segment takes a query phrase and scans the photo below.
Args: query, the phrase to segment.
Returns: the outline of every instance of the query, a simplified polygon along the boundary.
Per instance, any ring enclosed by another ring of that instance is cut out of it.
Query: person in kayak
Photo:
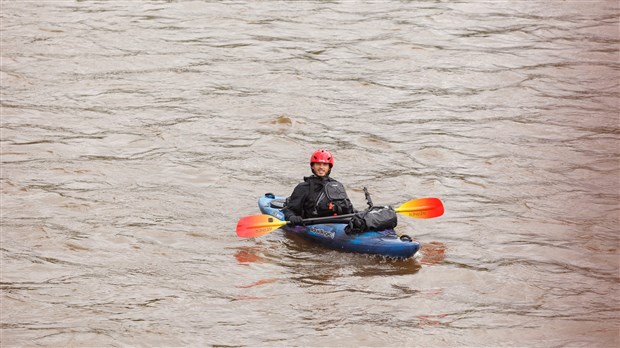
[[[303,182],[297,185],[288,199],[285,206],[282,210],[287,221],[290,221],[294,225],[302,225],[304,218],[331,216],[354,213],[356,212],[348,197],[344,187],[341,183],[330,177],[331,170],[334,164],[334,160],[332,154],[326,150],[322,149],[314,152],[310,158],[310,165],[313,175],[304,178]]]

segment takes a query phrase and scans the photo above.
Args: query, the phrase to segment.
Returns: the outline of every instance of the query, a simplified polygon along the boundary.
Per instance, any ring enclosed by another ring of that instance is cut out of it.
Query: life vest
[[[315,199],[313,215],[320,216],[339,215],[353,213],[353,208],[349,200],[344,187],[340,182],[333,180],[329,180],[324,183],[323,188]]]

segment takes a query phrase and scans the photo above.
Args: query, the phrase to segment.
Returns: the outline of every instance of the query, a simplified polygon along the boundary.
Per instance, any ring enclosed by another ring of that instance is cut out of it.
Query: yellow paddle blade
[[[398,213],[414,218],[420,218],[422,219],[440,217],[444,212],[444,207],[442,202],[437,198],[421,198],[417,199],[413,199],[405,203],[398,207],[395,211]]]
[[[239,237],[246,238],[258,237],[269,233],[287,224],[287,222],[278,219],[272,216],[263,214],[247,216],[240,219],[237,225],[236,232]]]

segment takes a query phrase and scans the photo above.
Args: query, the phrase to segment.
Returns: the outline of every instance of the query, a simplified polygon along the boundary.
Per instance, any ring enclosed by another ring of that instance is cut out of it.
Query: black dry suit
[[[339,182],[329,177],[318,177],[314,176],[304,177],[304,182],[297,185],[289,198],[283,210],[287,221],[292,216],[296,215],[305,218],[329,216],[354,213],[355,211],[346,193],[344,186]]]

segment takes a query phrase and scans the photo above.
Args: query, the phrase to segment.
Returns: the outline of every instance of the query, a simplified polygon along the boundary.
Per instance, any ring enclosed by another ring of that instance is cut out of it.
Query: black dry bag
[[[397,226],[397,216],[394,210],[391,206],[385,206],[381,207],[373,207],[369,210],[358,214],[352,218],[345,230],[346,234],[358,233],[366,231],[381,231],[389,229],[392,229]]]
[[[381,231],[389,229],[392,229],[397,226],[397,216],[395,210],[390,206],[385,206],[381,207],[373,207],[365,214],[364,218],[367,231]]]

